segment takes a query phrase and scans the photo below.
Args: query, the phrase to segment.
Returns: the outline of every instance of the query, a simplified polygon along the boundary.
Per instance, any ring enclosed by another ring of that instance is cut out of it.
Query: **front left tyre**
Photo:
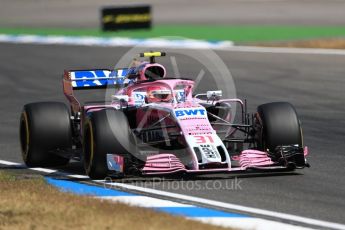
[[[64,103],[56,102],[39,102],[37,103],[31,103],[24,106],[20,119],[20,128],[19,132],[22,157],[25,164],[30,167],[39,167],[60,166],[65,165],[69,162],[69,158],[65,158],[54,154],[54,151],[61,149],[67,149],[72,147],[72,136],[70,115],[68,109]]]
[[[124,157],[134,153],[136,148],[133,137],[127,118],[123,112],[112,109],[104,109],[90,114],[86,117],[83,129],[83,161],[86,174],[92,179],[104,179],[108,174],[108,169],[106,156],[109,154],[116,154]],[[119,173],[117,176],[122,177]]]

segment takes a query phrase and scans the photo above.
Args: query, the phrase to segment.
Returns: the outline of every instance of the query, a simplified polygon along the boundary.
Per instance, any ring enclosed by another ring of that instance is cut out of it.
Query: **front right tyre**
[[[299,147],[303,147],[303,139],[302,132],[299,119],[295,109],[290,103],[286,102],[272,102],[274,103],[269,103],[258,106],[257,113],[257,119],[260,124],[259,135],[259,145],[261,150],[265,151],[268,149],[273,152],[277,146],[292,145],[298,145]]]

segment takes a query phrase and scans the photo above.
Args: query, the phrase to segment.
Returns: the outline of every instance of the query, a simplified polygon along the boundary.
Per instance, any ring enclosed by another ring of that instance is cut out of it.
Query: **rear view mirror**
[[[207,94],[207,99],[216,99],[222,97],[222,91],[220,90],[216,91],[207,91],[206,96]]]

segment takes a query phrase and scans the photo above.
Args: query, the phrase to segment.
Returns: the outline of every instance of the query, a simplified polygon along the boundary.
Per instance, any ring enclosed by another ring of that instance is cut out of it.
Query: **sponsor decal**
[[[108,17],[106,18],[104,18],[104,22],[107,23],[114,21],[116,24],[126,23],[137,22],[141,23],[143,22],[147,22],[151,20],[151,15],[149,14],[120,14],[115,17],[112,15],[108,15]]]
[[[145,102],[145,100],[146,92],[133,92],[133,95],[135,103],[141,104]]]
[[[147,29],[151,28],[151,23],[152,19],[151,12],[151,7],[148,5],[143,5],[139,6],[132,6],[120,7],[102,8],[102,16],[101,20],[103,31],[113,31],[127,29]]]
[[[123,84],[124,79],[125,75],[126,77],[127,69],[121,69],[112,71],[106,70],[93,70],[87,71],[83,70],[79,71],[71,71],[70,73],[71,75],[72,85],[74,88],[93,87],[97,87],[110,85]]]
[[[184,90],[175,90],[176,95],[176,99],[179,103],[180,102],[185,100],[185,94]]]
[[[194,109],[183,109],[175,110],[175,115],[177,118],[184,117],[202,117],[206,116],[206,110],[202,108],[198,108]]]
[[[209,159],[210,158],[217,158],[217,152],[212,145],[208,144],[202,144],[201,143],[200,148],[204,156]]]
[[[107,161],[108,169],[113,171],[120,172],[124,172],[124,158],[125,157],[114,154],[107,154]]]

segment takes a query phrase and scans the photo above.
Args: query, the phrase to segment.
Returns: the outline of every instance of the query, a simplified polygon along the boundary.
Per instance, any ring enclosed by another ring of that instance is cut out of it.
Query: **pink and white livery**
[[[24,162],[29,166],[55,166],[67,164],[71,158],[83,161],[86,173],[94,180],[108,176],[149,175],[190,174],[245,172],[255,171],[292,170],[303,168],[309,165],[306,160],[308,149],[303,144],[303,137],[299,119],[293,106],[286,102],[277,102],[260,105],[254,114],[247,113],[246,103],[239,99],[223,99],[221,90],[209,91],[203,94],[193,95],[194,81],[187,79],[167,78],[165,67],[155,62],[155,57],[166,55],[162,52],[149,52],[140,54],[141,58],[148,57],[149,61],[134,61],[129,68],[116,69],[80,70],[65,71],[63,78],[64,93],[70,103],[70,112],[65,104],[57,102],[40,102],[25,105],[20,122],[20,138]],[[95,103],[80,103],[73,93],[77,89],[96,89],[113,86],[112,94],[108,101]],[[236,115],[233,108],[239,108],[240,112]]]

